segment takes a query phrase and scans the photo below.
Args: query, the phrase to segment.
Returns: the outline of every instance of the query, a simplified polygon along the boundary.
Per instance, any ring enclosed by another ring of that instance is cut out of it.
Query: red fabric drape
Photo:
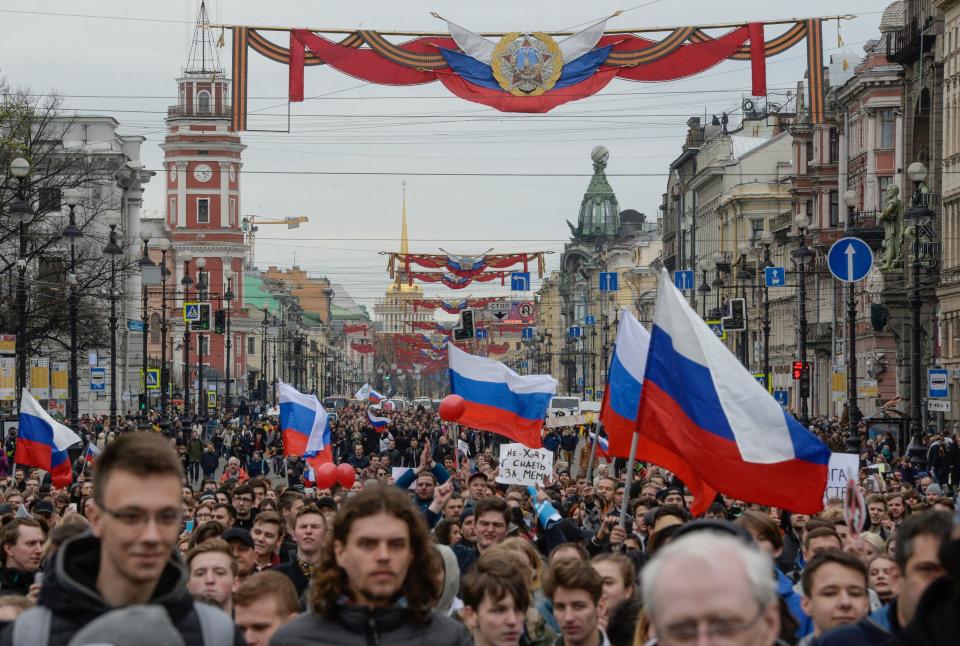
[[[290,59],[288,67],[289,73],[289,102],[302,102],[304,99],[304,68],[305,46],[301,35],[301,31],[295,30],[290,31]]]
[[[360,332],[366,333],[368,330],[368,326],[365,324],[357,324],[355,325],[345,324],[342,329],[344,334],[350,334]]]
[[[748,27],[741,27],[708,42],[683,45],[673,52],[653,62],[634,66],[617,68],[619,77],[637,81],[661,81],[683,78],[699,73],[716,65],[733,55],[749,36]],[[597,46],[604,46],[604,40],[611,39],[606,44],[619,40],[612,51],[632,51],[641,50],[653,45],[652,41],[628,35],[616,35],[603,37]]]
[[[764,27],[763,23],[750,23],[748,27],[750,42],[752,74],[752,94],[757,97],[766,95],[766,73],[765,64],[766,56],[764,36]]]
[[[351,346],[354,350],[362,354],[370,354],[374,353],[375,349],[374,344],[352,343]]]

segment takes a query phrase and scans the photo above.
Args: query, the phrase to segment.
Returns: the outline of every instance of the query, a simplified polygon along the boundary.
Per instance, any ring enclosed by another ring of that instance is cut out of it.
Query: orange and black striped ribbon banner
[[[810,121],[813,124],[819,124],[824,122],[824,81],[823,58],[822,19],[809,19],[807,25],[808,90],[809,108]]]
[[[246,130],[247,124],[247,106],[248,48],[248,27],[236,26],[233,29],[232,58],[232,104],[231,129],[236,132]]]

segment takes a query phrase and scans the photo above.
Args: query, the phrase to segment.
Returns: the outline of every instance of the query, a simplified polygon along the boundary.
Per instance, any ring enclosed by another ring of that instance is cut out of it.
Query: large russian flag
[[[691,512],[701,514],[711,505],[715,490],[739,499],[809,514],[821,511],[828,472],[829,448],[782,409],[695,313],[664,272],[660,276],[656,308],[638,419],[641,438],[637,456],[675,471],[696,496]]]
[[[632,435],[636,430],[642,387],[650,341],[650,334],[628,310],[622,309],[616,341],[610,362],[600,415],[600,420],[606,431],[609,444],[609,454],[616,457],[629,457]]]
[[[34,398],[28,390],[23,388],[18,423],[18,434],[14,459],[17,464],[35,467],[52,472],[54,464],[53,456],[55,452],[62,452],[65,457],[67,447],[80,442],[80,438],[69,428],[53,419]],[[68,470],[70,466],[67,458],[66,463]]]
[[[308,451],[308,444],[312,435],[322,438],[328,423],[328,415],[315,395],[301,393],[288,384],[280,382],[278,386],[279,393],[280,425],[284,446],[284,456],[302,456]]]
[[[502,435],[531,448],[542,447],[541,432],[549,403],[556,391],[557,381],[548,375],[521,376],[503,364],[492,359],[470,355],[455,346],[448,345],[450,385],[451,393],[459,395],[466,401],[465,413],[457,422],[466,426],[489,431]]]

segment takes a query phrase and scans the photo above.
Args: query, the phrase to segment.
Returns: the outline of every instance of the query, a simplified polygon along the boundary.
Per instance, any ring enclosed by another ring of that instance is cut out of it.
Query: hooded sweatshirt
[[[102,597],[95,585],[99,570],[101,549],[99,539],[89,534],[84,534],[69,540],[58,550],[52,570],[46,572],[39,598],[39,605],[49,607],[53,613],[49,642],[50,646],[66,646],[74,635],[87,624],[113,609]],[[150,603],[163,606],[187,646],[203,646],[200,623],[194,608],[194,601],[187,588],[188,574],[178,557],[172,555],[157,585]],[[0,636],[0,646],[12,646],[12,624]],[[235,631],[234,642],[235,646],[245,643],[240,633]]]
[[[438,544],[434,546],[442,557],[444,569],[444,583],[440,599],[435,609],[436,612],[445,615],[449,615],[456,600],[456,596],[460,582],[460,571],[456,556],[450,546]]]

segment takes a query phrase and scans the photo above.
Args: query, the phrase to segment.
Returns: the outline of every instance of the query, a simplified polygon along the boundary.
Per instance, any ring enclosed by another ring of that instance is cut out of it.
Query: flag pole
[[[630,497],[630,491],[632,483],[636,459],[635,456],[639,435],[635,429],[631,439],[631,447],[628,460],[627,471],[624,487],[624,491],[619,522],[621,528],[626,528],[626,517],[628,509]]]

